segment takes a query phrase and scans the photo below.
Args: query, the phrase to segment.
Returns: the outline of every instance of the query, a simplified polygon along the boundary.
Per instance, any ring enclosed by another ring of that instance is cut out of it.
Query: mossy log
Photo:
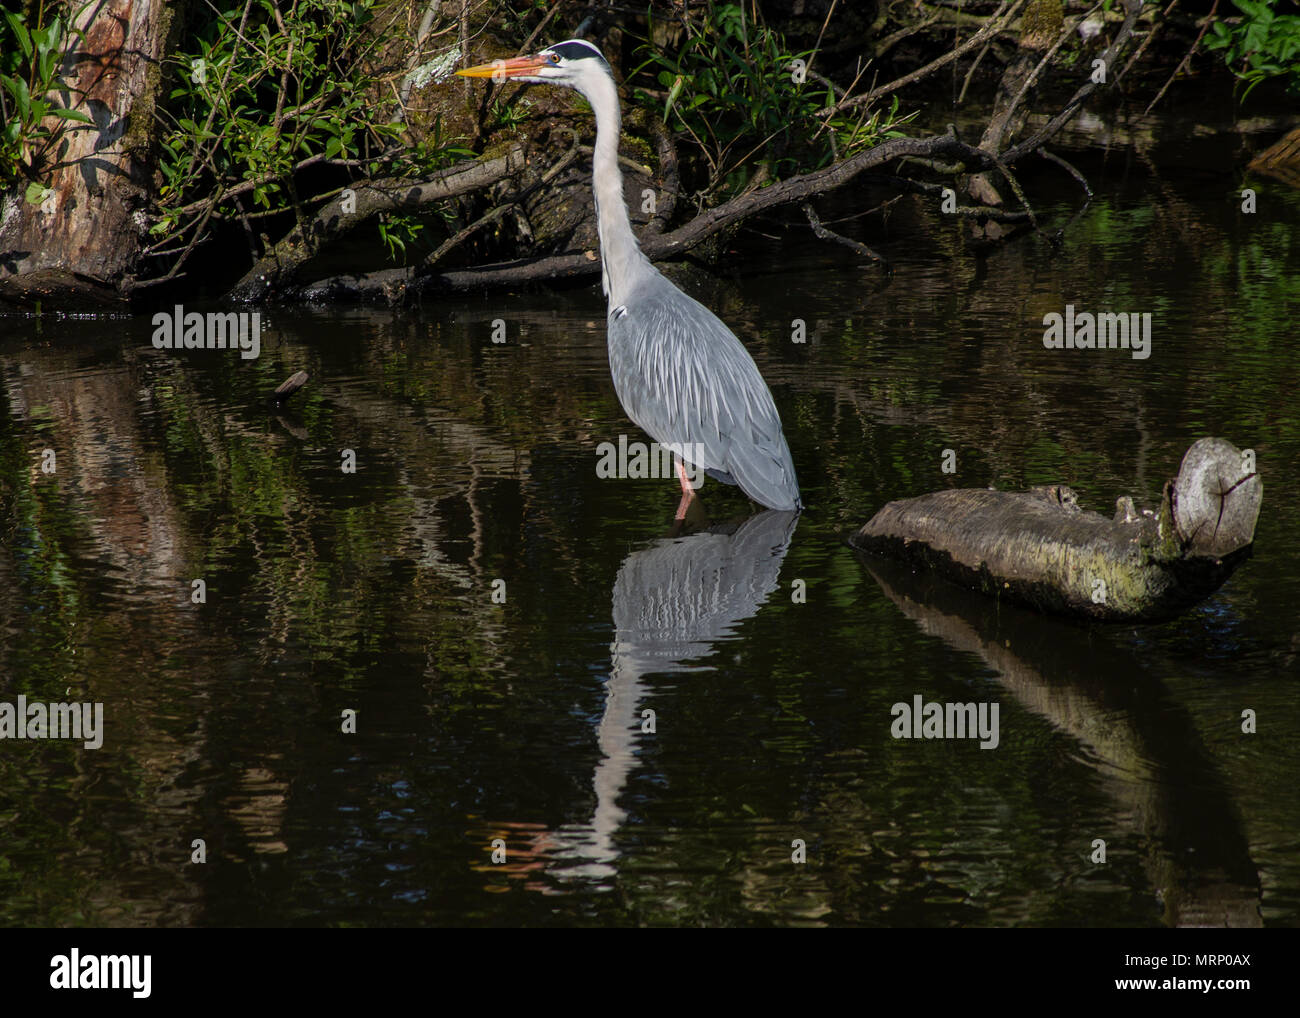
[[[1249,169],[1267,173],[1284,181],[1294,187],[1300,187],[1300,127],[1297,127],[1269,148],[1254,158],[1248,166]]]
[[[1222,438],[1199,439],[1185,454],[1178,476],[1165,484],[1159,510],[1137,512],[1131,498],[1119,498],[1113,519],[1080,508],[1073,490],[1060,484],[1018,493],[979,489],[947,490],[889,503],[848,540],[856,548],[901,559],[936,572],[964,586],[1038,610],[1102,621],[1156,621],[1172,617],[1216,591],[1250,553],[1262,496],[1262,482],[1255,469],[1253,452],[1240,450]]]

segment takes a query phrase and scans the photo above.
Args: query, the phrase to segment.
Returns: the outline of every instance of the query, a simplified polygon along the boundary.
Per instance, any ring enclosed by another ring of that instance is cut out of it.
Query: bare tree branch
[[[996,13],[985,26],[964,43],[932,62],[893,81],[855,97],[843,101],[818,112],[818,116],[826,118],[846,109],[866,103],[928,76],[982,43],[1007,27],[1023,5],[1026,0],[1016,0],[1010,10],[1000,18]]]

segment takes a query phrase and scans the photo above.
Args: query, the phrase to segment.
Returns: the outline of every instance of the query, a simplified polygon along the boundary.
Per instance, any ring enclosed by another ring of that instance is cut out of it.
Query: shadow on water
[[[976,654],[997,673],[997,681],[1026,709],[1076,739],[1090,765],[1146,848],[1145,870],[1163,908],[1165,922],[1171,926],[1261,927],[1259,877],[1235,806],[1218,767],[1205,748],[1190,716],[1139,658],[1105,633],[1028,613],[880,558],[857,553],[886,596],[925,633],[940,638],[957,651]]]

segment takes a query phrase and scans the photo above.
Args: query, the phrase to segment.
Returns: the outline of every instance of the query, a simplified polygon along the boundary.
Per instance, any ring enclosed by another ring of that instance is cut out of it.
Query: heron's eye
[[[557,54],[553,53],[548,53],[546,56],[546,60],[548,64],[555,65],[559,65],[559,58]]]

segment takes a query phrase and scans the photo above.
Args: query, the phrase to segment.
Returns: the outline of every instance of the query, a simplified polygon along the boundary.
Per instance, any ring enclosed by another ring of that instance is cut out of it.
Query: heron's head
[[[489,78],[499,82],[510,80],[532,83],[561,85],[589,94],[594,83],[602,79],[610,80],[612,76],[608,65],[599,49],[591,43],[581,39],[573,39],[555,44],[534,55],[494,61],[457,71],[458,76]]]

